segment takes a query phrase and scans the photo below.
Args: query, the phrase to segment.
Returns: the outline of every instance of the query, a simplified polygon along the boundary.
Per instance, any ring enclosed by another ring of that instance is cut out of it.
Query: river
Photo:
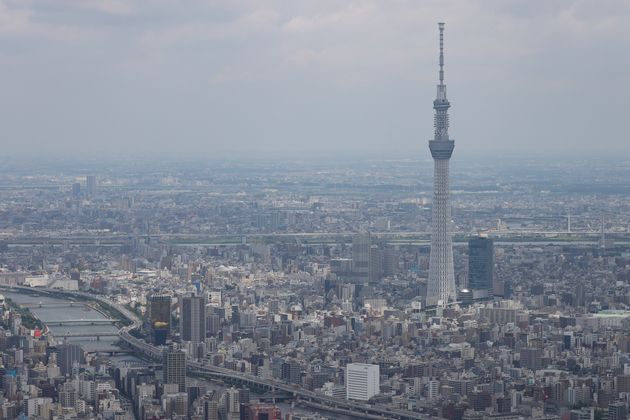
[[[11,292],[2,292],[4,296],[19,305],[28,305],[30,312],[44,323],[53,321],[86,320],[105,320],[109,318],[83,302],[61,307],[45,307],[51,304],[59,305],[68,300],[63,299]],[[119,338],[115,335],[96,338],[96,334],[116,334],[118,330],[117,326],[105,324],[98,324],[94,325],[49,325],[49,331],[58,343],[63,342],[65,334],[85,334],[85,337],[71,337],[65,338],[67,341],[81,345],[86,352],[104,352],[120,350],[116,343]],[[126,358],[132,360],[139,361],[136,357],[130,355],[129,357],[117,356],[117,360]]]
[[[64,299],[11,292],[2,292],[4,296],[19,305],[27,305],[32,314],[41,320],[44,324],[48,321],[62,321],[84,319],[94,320],[99,319],[107,319],[109,318],[82,302],[62,307],[46,307],[47,304],[60,304],[69,300]],[[63,342],[65,333],[93,335],[100,333],[115,333],[119,330],[113,325],[98,325],[57,325],[49,326],[50,332],[57,342]],[[94,336],[72,337],[65,338],[70,342],[81,345],[86,352],[109,352],[121,349],[116,344],[118,340],[117,336],[101,337],[98,341]],[[219,383],[189,377],[187,381],[189,385],[202,384],[206,386],[207,390],[214,390],[218,391],[225,390],[226,386]],[[131,362],[135,364],[141,364],[142,360],[133,355],[119,355],[115,356],[106,356],[113,362]],[[292,411],[296,414],[314,413],[315,411],[295,406]],[[291,410],[290,405],[285,403],[278,403],[284,417]],[[351,419],[351,417],[337,415],[330,418]],[[160,373],[156,371],[156,376],[160,378]],[[332,414],[321,413],[326,417]],[[255,394],[251,394],[254,399]]]

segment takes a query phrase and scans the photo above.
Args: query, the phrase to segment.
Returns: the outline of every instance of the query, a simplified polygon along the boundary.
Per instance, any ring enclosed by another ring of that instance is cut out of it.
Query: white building
[[[380,375],[379,366],[377,365],[358,363],[347,364],[345,377],[346,391],[346,398],[349,399],[366,401],[380,392]]]
[[[440,381],[438,380],[429,380],[427,384],[427,395],[428,399],[433,400],[438,398],[439,392]]]

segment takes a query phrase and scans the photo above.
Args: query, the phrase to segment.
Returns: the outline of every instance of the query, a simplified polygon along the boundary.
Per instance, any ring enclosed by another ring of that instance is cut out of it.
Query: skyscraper
[[[154,344],[159,345],[164,345],[170,333],[171,309],[171,296],[167,295],[152,295],[149,299],[149,320],[151,333],[153,338]]]
[[[474,291],[477,297],[482,290],[492,294],[493,286],[493,275],[494,261],[493,240],[486,237],[480,236],[469,240],[468,245],[469,253],[468,288]]]
[[[84,353],[82,347],[76,344],[68,343],[64,343],[58,347],[57,363],[60,369],[62,375],[72,375],[73,367],[76,363],[78,365],[84,363]]]
[[[205,300],[203,297],[191,295],[192,296],[184,296],[180,298],[180,308],[181,312],[180,325],[181,341],[188,341],[197,344],[204,341],[206,332]]]
[[[352,271],[357,283],[363,284],[368,282],[370,278],[370,261],[371,241],[369,232],[353,235],[352,244]]]
[[[185,392],[186,388],[186,356],[183,351],[165,350],[163,354],[163,382],[166,384],[177,384],[179,392]]]
[[[444,23],[439,23],[440,41],[439,64],[439,83],[437,87],[437,96],[434,102],[434,139],[429,141],[429,146],[434,162],[434,176],[432,214],[432,228],[427,297],[427,305],[431,306],[447,304],[449,300],[455,300],[455,287],[452,242],[450,229],[451,213],[449,198],[450,193],[449,176],[449,161],[454,148],[454,141],[450,139],[448,134],[449,120],[448,111],[450,104],[446,96],[446,86],[444,82],[444,66],[443,39]]]
[[[90,175],[86,176],[86,196],[89,198],[93,198],[96,193],[96,177],[93,175]]]
[[[79,183],[73,183],[72,186],[72,197],[73,199],[77,199],[81,198],[81,184]]]

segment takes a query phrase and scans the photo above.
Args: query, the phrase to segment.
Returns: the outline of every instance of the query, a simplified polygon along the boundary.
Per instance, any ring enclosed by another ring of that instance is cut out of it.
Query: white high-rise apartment
[[[439,388],[440,382],[437,380],[429,380],[427,384],[427,395],[428,399],[433,400],[437,398],[439,393]]]
[[[354,363],[346,365],[345,385],[346,383],[346,398],[349,399],[366,401],[380,392],[380,373],[378,365],[359,363]]]

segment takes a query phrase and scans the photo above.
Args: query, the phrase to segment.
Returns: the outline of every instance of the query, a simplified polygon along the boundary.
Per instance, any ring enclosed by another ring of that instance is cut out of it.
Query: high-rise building
[[[221,319],[219,315],[215,313],[212,313],[206,316],[206,335],[212,337],[216,336],[220,332],[221,326]]]
[[[520,353],[520,360],[521,366],[530,369],[534,371],[537,370],[542,369],[542,351],[540,348],[530,347],[521,348]]]
[[[219,412],[218,401],[209,397],[203,399],[203,403],[204,419],[211,420],[219,420]]]
[[[434,379],[427,381],[427,398],[431,400],[435,400],[438,396],[440,383],[439,380]]]
[[[627,419],[627,409],[625,404],[620,402],[618,402],[609,404],[608,409],[608,420],[622,420]]]
[[[78,199],[81,198],[81,184],[79,183],[73,183],[72,186],[72,196],[74,199]]]
[[[171,315],[171,296],[167,295],[152,295],[149,299],[149,319],[151,334],[155,345],[164,345],[167,339],[170,335]]]
[[[163,382],[166,384],[177,384],[179,392],[185,392],[186,388],[186,356],[184,352],[176,350],[165,350],[163,354]]]
[[[493,244],[493,240],[489,238],[480,236],[469,240],[468,245],[469,254],[468,275],[468,288],[474,292],[483,292],[492,293],[493,288],[494,255]]]
[[[620,375],[615,378],[615,388],[618,392],[623,393],[630,393],[630,375]]]
[[[72,374],[73,367],[75,364],[79,365],[84,363],[84,353],[82,347],[76,344],[69,343],[65,343],[59,346],[58,345],[57,363],[63,376]]]
[[[95,196],[96,192],[96,177],[93,175],[88,175],[86,178],[86,195],[88,198],[92,198]]]
[[[226,394],[226,404],[227,410],[229,414],[236,414],[240,413],[240,403],[239,390],[232,387],[227,390],[225,396]]]
[[[444,82],[444,66],[443,39],[444,23],[439,23],[440,42],[439,65],[439,83],[437,87],[437,95],[433,107],[435,111],[434,124],[434,139],[429,141],[429,146],[434,162],[434,175],[432,213],[432,228],[427,297],[427,306],[446,305],[450,301],[456,299],[452,242],[450,226],[451,221],[449,173],[449,163],[454,147],[454,140],[450,139],[448,134],[449,120],[448,111],[450,104],[446,96],[446,86]]]
[[[358,283],[367,283],[370,279],[370,260],[371,242],[369,233],[365,233],[361,234],[357,234],[353,236],[352,245],[352,268],[353,276]]]
[[[234,325],[240,325],[240,308],[238,304],[233,304],[231,307],[231,323]]]
[[[180,322],[180,332],[182,341],[189,341],[195,344],[197,344],[204,341],[206,333],[205,299],[200,296],[189,295],[180,297],[180,309],[181,313]]]
[[[383,251],[377,244],[373,244],[370,246],[369,259],[369,268],[368,277],[370,283],[378,283],[382,279],[383,273]]]
[[[176,393],[170,393],[162,395],[161,404],[168,419],[169,418],[188,418],[188,397],[187,393],[183,392]]]
[[[383,251],[383,276],[392,276],[397,273],[398,269],[398,260],[399,256],[397,252],[394,248],[390,247],[386,247]]]
[[[74,408],[79,397],[78,392],[74,388],[70,382],[65,382],[62,386],[59,392],[58,397],[59,402],[63,408]]]
[[[380,392],[380,371],[378,365],[359,363],[351,363],[346,366],[345,384],[346,386],[346,398],[349,399],[366,401]]]
[[[586,301],[585,286],[583,282],[579,280],[575,286],[575,295],[574,306],[582,307],[586,305]]]

